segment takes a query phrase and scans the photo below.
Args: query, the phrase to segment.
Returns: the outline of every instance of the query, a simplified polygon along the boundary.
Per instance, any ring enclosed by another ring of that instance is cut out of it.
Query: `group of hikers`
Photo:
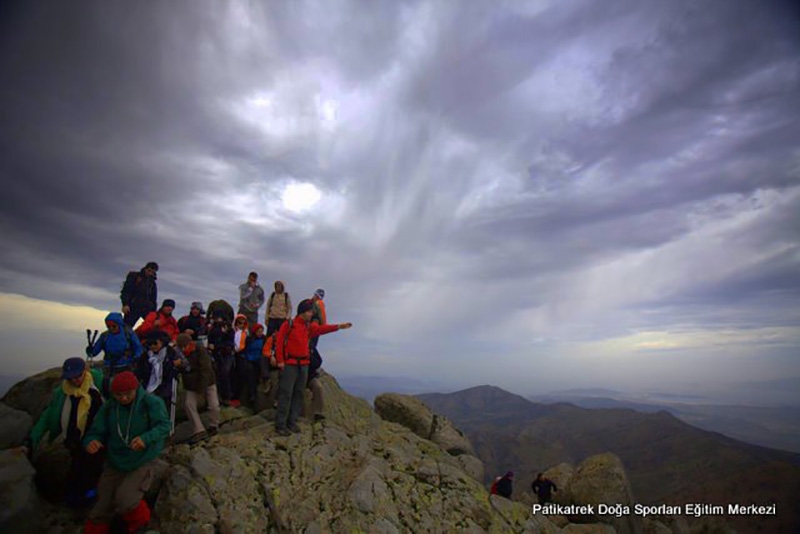
[[[285,284],[277,280],[268,299],[258,281],[258,274],[253,271],[239,288],[238,314],[225,300],[212,301],[207,313],[201,302],[192,302],[189,314],[177,320],[173,316],[175,301],[167,298],[157,307],[157,263],[149,262],[141,270],[128,273],[121,292],[122,313],[112,312],[105,319],[106,330],[98,338],[87,333],[86,359],[74,357],[63,362],[60,385],[54,389],[49,405],[40,416],[20,451],[32,455],[47,433],[50,441],[60,438],[72,457],[66,480],[66,504],[77,508],[92,505],[83,531],[89,534],[109,533],[113,517],[119,514],[128,532],[137,532],[150,522],[150,509],[144,497],[152,479],[151,464],[174,433],[176,403],[179,379],[186,393],[184,408],[193,430],[188,442],[193,445],[219,432],[220,405],[236,407],[243,403],[254,405],[260,383],[265,385],[269,406],[276,407],[275,428],[278,435],[287,436],[300,431],[297,422],[303,407],[304,389],[311,389],[313,421],[324,420],[322,389],[319,376],[322,359],[317,348],[319,336],[351,327],[352,323],[328,324],[323,289],[317,289],[311,298],[300,301],[295,317]],[[207,403],[209,428],[205,429],[197,408],[202,398]],[[265,326],[257,321],[260,308],[266,303]],[[102,354],[102,365],[95,365],[92,359]]]
[[[538,473],[531,485],[532,493],[537,496],[539,504],[545,504],[551,501],[552,492],[557,491],[556,484],[542,473]],[[495,478],[490,488],[490,494],[501,496],[510,500],[513,492],[513,482],[514,474],[511,470],[502,475]]]

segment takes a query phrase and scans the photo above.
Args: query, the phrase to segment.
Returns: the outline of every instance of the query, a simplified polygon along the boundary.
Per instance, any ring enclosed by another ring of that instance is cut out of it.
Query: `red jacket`
[[[301,316],[296,316],[291,322],[287,321],[283,323],[278,332],[275,343],[276,351],[276,360],[278,364],[284,363],[288,360],[290,364],[310,365],[309,346],[308,348],[310,338],[334,332],[339,329],[338,324],[330,325],[320,325],[316,323],[307,323]],[[288,340],[285,338],[289,334]]]
[[[167,316],[158,311],[149,313],[145,318],[144,322],[134,331],[140,339],[144,339],[152,330],[158,330],[166,333],[172,341],[175,341],[180,332],[176,319],[172,316]],[[156,329],[154,322],[158,319],[160,320],[160,326]]]

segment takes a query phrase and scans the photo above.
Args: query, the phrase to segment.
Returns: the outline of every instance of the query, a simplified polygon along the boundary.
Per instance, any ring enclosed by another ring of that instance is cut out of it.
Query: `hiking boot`
[[[207,432],[208,437],[212,437],[218,434],[219,430],[218,427],[214,426],[213,426],[209,428]]]
[[[284,427],[279,427],[281,428],[276,428],[276,433],[280,436],[284,436],[284,437],[292,435],[289,429]]]
[[[296,425],[289,425],[288,428],[289,431],[293,433],[300,433],[301,431],[301,429]]]
[[[318,413],[319,414],[314,414],[314,420],[315,422],[319,422],[324,421],[326,417],[325,416],[324,414]]]
[[[204,431],[202,431],[192,435],[186,442],[190,445],[194,445],[208,438],[208,434]]]

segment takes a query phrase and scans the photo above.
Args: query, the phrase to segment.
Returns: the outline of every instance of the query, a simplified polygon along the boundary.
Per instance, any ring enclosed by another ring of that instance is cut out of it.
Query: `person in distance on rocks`
[[[278,434],[285,436],[292,432],[298,432],[297,419],[302,409],[304,389],[307,383],[310,360],[309,351],[310,338],[353,327],[351,323],[342,323],[335,325],[321,325],[311,322],[313,311],[313,304],[310,299],[305,299],[298,306],[297,315],[292,321],[288,321],[281,326],[275,342],[277,367],[281,370],[279,386],[277,415],[275,424]]]
[[[490,494],[496,494],[510,500],[513,492],[513,472],[509,471],[502,476],[496,478],[493,483],[490,489]]]
[[[126,371],[115,376],[111,383],[112,398],[101,407],[91,428],[83,439],[83,443],[90,456],[105,450],[107,461],[98,484],[98,500],[90,512],[84,528],[86,534],[109,534],[111,521],[115,513],[121,514],[128,532],[135,532],[147,525],[150,519],[150,510],[143,498],[153,479],[151,471],[152,461],[159,456],[170,433],[171,425],[163,401],[145,391],[132,372]]]
[[[548,478],[544,477],[543,473],[538,473],[536,478],[531,485],[532,492],[537,495],[539,504],[545,504],[551,501],[551,491],[557,491],[556,484]]]
[[[64,363],[62,369],[62,382],[53,391],[50,402],[32,429],[26,443],[19,450],[24,453],[30,454],[37,449],[45,433],[49,434],[49,442],[63,438],[63,443],[69,452],[71,460],[66,479],[66,504],[71,507],[81,507],[87,505],[96,498],[96,484],[103,468],[103,454],[89,455],[83,446],[82,439],[91,427],[103,403],[103,399],[99,389],[103,376],[100,369],[89,369],[83,358],[69,358]]]

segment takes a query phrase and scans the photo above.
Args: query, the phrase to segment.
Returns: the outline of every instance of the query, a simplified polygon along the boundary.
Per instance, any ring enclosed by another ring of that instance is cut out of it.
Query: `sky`
[[[794,2],[734,0],[495,1],[298,1],[288,2],[4,2],[0,10],[0,153],[1,207],[0,312],[1,374],[31,374],[83,352],[86,328],[103,328],[103,316],[120,308],[119,290],[127,272],[158,261],[159,299],[175,298],[179,317],[193,300],[238,299],[237,286],[255,269],[268,293],[274,280],[284,280],[295,303],[323,287],[331,322],[353,321],[354,329],[329,335],[319,343],[327,370],[337,376],[406,378],[456,388],[488,383],[526,394],[581,387],[723,388],[731,384],[800,378],[800,13]]]

